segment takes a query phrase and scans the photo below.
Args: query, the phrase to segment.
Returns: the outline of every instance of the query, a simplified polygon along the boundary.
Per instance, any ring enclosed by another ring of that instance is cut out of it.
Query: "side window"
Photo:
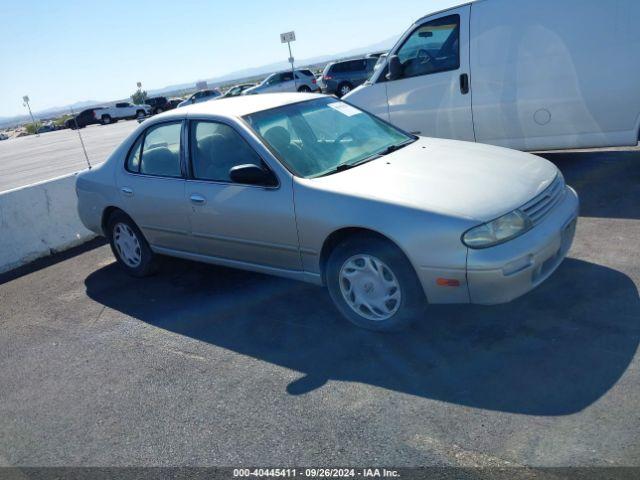
[[[144,135],[140,135],[140,137],[136,141],[131,149],[127,158],[126,169],[130,172],[134,173],[138,173],[140,169],[141,146]]]
[[[403,77],[411,77],[458,69],[460,65],[459,40],[460,32],[460,15],[451,15],[436,19],[422,25],[416,29],[397,52],[400,62],[403,68]]]
[[[163,124],[148,128],[150,129],[145,133],[140,160],[140,173],[150,175],[170,177],[181,177],[180,160],[180,152],[181,122]]]
[[[283,73],[281,76],[282,81],[284,82],[293,80],[293,74],[290,72],[286,72],[288,73]]]
[[[262,165],[262,160],[249,144],[232,128],[224,124],[213,122],[198,121],[191,124],[191,156],[194,179],[227,182],[231,182],[229,172],[232,167],[245,164]]]

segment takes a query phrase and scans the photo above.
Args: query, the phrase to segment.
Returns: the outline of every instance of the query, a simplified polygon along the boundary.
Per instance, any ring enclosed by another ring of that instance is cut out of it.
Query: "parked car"
[[[100,123],[99,116],[98,112],[104,107],[94,107],[82,111],[74,117],[65,120],[64,125],[68,128],[73,129],[86,127],[87,125],[96,124]]]
[[[5,140],[6,140],[10,137],[4,133],[1,133],[0,131],[0,141]]]
[[[172,110],[174,108],[177,108],[180,103],[184,101],[184,99],[182,98],[177,97],[169,99],[168,103],[172,106]]]
[[[346,100],[386,119],[405,130],[431,136],[481,142],[526,150],[558,149],[636,145],[639,137],[640,93],[636,79],[640,77],[640,56],[636,54],[640,39],[640,31],[635,20],[640,19],[640,3],[635,0],[619,0],[613,12],[609,2],[586,0],[579,3],[544,0],[533,2],[514,2],[510,0],[480,0],[427,16],[417,21],[401,38],[391,51],[385,68],[372,75],[371,81],[350,93]]]
[[[227,98],[237,96],[242,94],[247,89],[255,86],[255,83],[247,83],[243,84],[238,84],[231,87],[219,98]]]
[[[145,104],[137,105],[127,102],[120,102],[112,106],[103,107],[94,113],[101,124],[108,124],[116,122],[123,119],[133,119],[143,117],[149,115],[151,111],[151,107]]]
[[[39,134],[50,132],[56,130],[55,126],[50,122],[48,122],[43,124],[38,127],[37,132]]]
[[[206,90],[201,90],[193,94],[188,98],[184,100],[177,105],[178,108],[197,103],[199,103],[211,100],[221,96],[221,92],[217,89],[204,89]]]
[[[318,83],[323,93],[328,94],[335,94],[339,97],[346,95],[354,88],[365,82],[371,74],[377,61],[377,57],[370,57],[329,63],[325,67]]]
[[[538,286],[558,267],[572,244],[578,210],[578,198],[553,163],[531,154],[485,145],[414,136],[331,96],[294,93],[225,99],[167,112],[146,120],[113,153],[103,165],[80,174],[77,179],[79,217],[87,228],[108,238],[117,261],[132,276],[152,274],[159,254],[273,274],[326,286],[338,310],[356,325],[376,330],[398,329],[418,316],[426,319],[421,309],[425,302],[494,304],[509,301]]]
[[[150,111],[151,115],[156,115],[156,114],[176,108],[177,103],[172,103],[170,100],[163,96],[159,96],[145,99],[145,103],[151,107]]]
[[[315,77],[311,71],[307,69],[295,70],[295,82],[292,70],[274,73],[270,75],[259,84],[253,87],[247,89],[241,94],[248,95],[262,93],[291,92],[319,92],[320,90]]]

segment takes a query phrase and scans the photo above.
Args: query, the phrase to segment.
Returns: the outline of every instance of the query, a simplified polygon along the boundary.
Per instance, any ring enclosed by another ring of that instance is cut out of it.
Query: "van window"
[[[431,74],[445,71],[456,70],[460,67],[459,39],[460,35],[460,15],[449,15],[423,24],[416,29],[397,52],[402,67],[402,76],[405,78]]]

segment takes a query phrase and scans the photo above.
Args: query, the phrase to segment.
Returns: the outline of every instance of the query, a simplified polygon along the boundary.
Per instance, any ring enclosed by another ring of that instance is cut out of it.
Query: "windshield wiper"
[[[340,172],[345,171],[371,161],[382,156],[379,154],[375,154],[368,157],[357,162],[351,163],[345,163],[337,165],[336,167],[318,176],[325,176]]]
[[[394,152],[414,142],[416,140],[412,139],[411,140],[398,144],[394,144],[390,145],[380,152],[378,154],[383,156]]]
[[[325,176],[344,171],[355,167],[371,161],[398,150],[416,141],[414,138],[399,144],[391,145],[387,147],[381,151],[373,154],[357,162],[351,163],[345,163],[337,165],[336,167],[318,176]]]

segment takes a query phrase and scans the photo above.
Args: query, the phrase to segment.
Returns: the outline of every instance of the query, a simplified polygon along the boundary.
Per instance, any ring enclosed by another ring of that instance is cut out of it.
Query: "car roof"
[[[456,8],[475,3],[482,0],[436,0],[431,3],[431,7],[428,12],[427,12],[414,23],[420,22],[424,18]]]
[[[207,115],[229,117],[241,117],[253,113],[307,100],[322,98],[326,98],[326,95],[307,93],[265,93],[254,95],[244,95],[227,98],[223,98],[211,101],[198,103],[183,107],[177,110],[173,110],[157,115],[156,118],[160,117],[164,119],[174,118],[183,118],[187,115],[192,116]]]

